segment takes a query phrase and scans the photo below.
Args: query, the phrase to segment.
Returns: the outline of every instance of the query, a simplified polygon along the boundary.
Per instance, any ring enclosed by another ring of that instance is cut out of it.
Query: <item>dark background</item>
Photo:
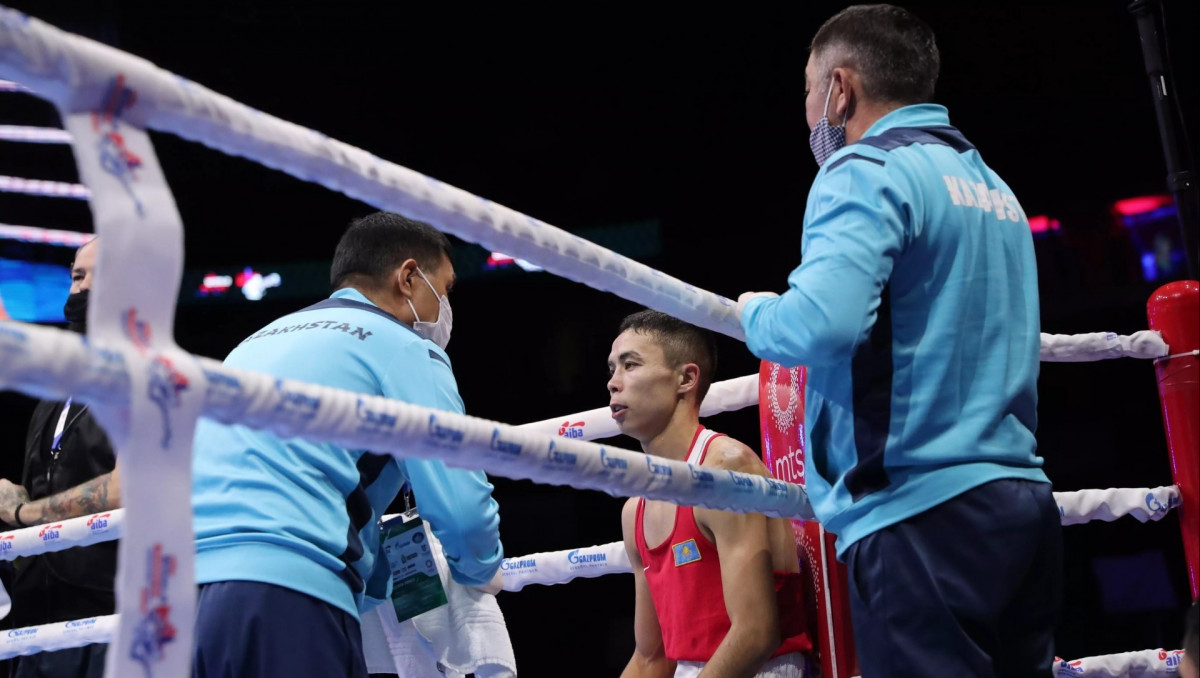
[[[798,260],[804,201],[816,168],[806,143],[802,74],[811,35],[842,4],[805,2],[803,10],[725,4],[651,13],[645,6],[565,5],[536,11],[414,7],[411,3],[109,2],[14,3],[34,16],[109,43],[245,103],[575,232],[650,219],[659,223],[662,251],[644,263],[730,298],[747,289],[779,289]],[[1020,198],[1027,214],[1048,214],[1062,221],[1062,232],[1037,240],[1045,333],[1144,330],[1144,302],[1155,285],[1142,282],[1136,251],[1109,212],[1113,200],[1165,191],[1165,167],[1134,22],[1121,1],[1081,3],[908,3],[938,34],[943,66],[936,99]],[[544,273],[465,277],[453,295],[455,330],[450,352],[469,414],[516,424],[603,405],[607,350],[619,321],[635,305]],[[345,223],[372,208],[322,188],[170,136],[154,134],[157,151],[185,222],[188,267],[328,260]],[[1188,590],[1175,513],[1158,523],[1140,525],[1131,519],[1067,528],[1066,606],[1058,635],[1058,653],[1066,658],[1178,645]],[[1039,445],[1056,490],[1167,485],[1171,480],[1151,364],[1124,360],[1089,364],[1044,364],[1040,384]],[[499,596],[524,675],[616,676],[632,649],[632,590],[626,577],[615,576]],[[618,540],[620,500],[596,493],[496,478],[506,552],[511,556]],[[176,335],[183,348],[218,359],[256,328],[308,301],[271,302],[253,305],[180,308]],[[1166,0],[1176,77],[1189,126],[1196,131],[1197,2]],[[0,193],[0,222],[90,231],[86,203]],[[0,174],[77,182],[68,148],[4,143],[0,148]],[[18,478],[28,401],[0,393],[0,472]],[[53,107],[25,94],[0,97],[0,123],[57,125]],[[719,380],[752,373],[758,363],[738,342],[723,338]],[[709,424],[751,443],[758,439],[755,414],[748,411],[715,417]]]

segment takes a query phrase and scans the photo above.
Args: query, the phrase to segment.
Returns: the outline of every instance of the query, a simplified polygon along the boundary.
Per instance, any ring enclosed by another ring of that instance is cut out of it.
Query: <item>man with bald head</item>
[[[69,399],[65,402],[42,401],[37,404],[28,430],[25,460],[21,486],[0,479],[0,520],[12,527],[28,527],[111,510],[121,506],[119,467],[110,441],[86,405]],[[23,560],[14,580],[12,622],[18,628],[115,613],[114,585],[117,542],[105,542],[96,545],[43,554]],[[99,644],[18,658],[15,678],[101,678],[107,645]],[[86,335],[87,307],[99,241],[95,238],[78,249],[71,267],[71,287],[63,312],[70,330]]]
[[[811,149],[820,169],[810,191],[804,219],[801,263],[791,274],[784,294],[745,293],[737,308],[753,354],[788,366],[807,365],[805,432],[810,459],[807,487],[816,515],[837,538],[837,554],[847,565],[855,639],[864,676],[1046,676],[1053,661],[1053,632],[1061,595],[1061,524],[1035,440],[1040,327],[1036,263],[1029,223],[1011,188],[985,164],[975,146],[950,122],[946,108],[932,103],[941,58],[931,28],[904,9],[888,5],[851,6],[828,20],[814,36],[804,77]]]

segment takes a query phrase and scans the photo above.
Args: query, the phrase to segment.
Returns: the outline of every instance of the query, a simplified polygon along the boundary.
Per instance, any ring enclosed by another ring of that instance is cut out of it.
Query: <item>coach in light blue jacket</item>
[[[864,676],[1029,676],[1049,674],[1053,657],[1053,629],[1060,597],[1062,549],[1059,516],[1035,443],[1040,323],[1035,257],[1028,221],[1011,189],[984,163],[975,147],[949,121],[946,109],[930,103],[940,62],[932,31],[920,19],[895,6],[849,7],[826,22],[813,40],[805,77],[812,150],[821,168],[809,193],[804,222],[801,265],[792,272],[783,295],[743,293],[738,306],[750,350],[762,359],[808,367],[805,432],[809,459],[808,489],[818,519],[838,537],[837,553],[848,565],[856,642]]]
[[[390,456],[296,439],[281,440],[266,432],[201,420],[195,439],[193,487],[199,594],[194,661],[194,678],[366,677],[358,614],[388,597],[391,576],[380,543],[379,518],[406,480],[411,484],[420,514],[442,542],[454,580],[471,586],[489,582],[502,561],[497,508],[485,473],[448,468],[440,461],[410,459],[400,462]],[[353,222],[337,245],[331,275],[335,293],[323,302],[281,318],[245,339],[224,361],[229,366],[460,413],[464,408],[445,348],[450,338],[452,316],[448,296],[455,279],[448,238],[428,225],[381,211]],[[315,405],[303,396],[282,401],[295,417]]]

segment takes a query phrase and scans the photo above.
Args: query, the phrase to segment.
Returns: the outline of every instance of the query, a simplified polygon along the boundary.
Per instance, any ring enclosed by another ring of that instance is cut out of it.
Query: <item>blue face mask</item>
[[[828,119],[828,108],[832,91],[833,82],[831,78],[824,110],[822,116],[810,133],[810,147],[819,167],[824,165],[831,156],[846,145],[845,119],[839,127],[830,125]]]

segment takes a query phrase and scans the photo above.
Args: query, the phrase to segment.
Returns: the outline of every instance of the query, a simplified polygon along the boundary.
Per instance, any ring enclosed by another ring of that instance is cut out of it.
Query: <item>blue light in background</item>
[[[65,323],[62,310],[70,289],[70,274],[66,266],[0,258],[0,299],[8,315],[14,319],[25,322],[50,323]]]

